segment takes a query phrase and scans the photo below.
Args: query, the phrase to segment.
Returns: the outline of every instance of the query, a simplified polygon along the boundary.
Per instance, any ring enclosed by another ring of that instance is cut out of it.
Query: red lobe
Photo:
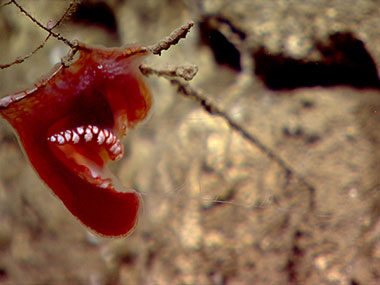
[[[67,67],[61,64],[57,65],[49,77],[29,90],[0,99],[0,113],[15,129],[30,161],[41,178],[53,191],[75,217],[92,230],[104,236],[119,236],[128,234],[136,224],[140,202],[139,194],[132,189],[125,189],[106,168],[107,163],[120,158],[123,153],[123,146],[119,139],[126,134],[127,128],[133,128],[135,124],[146,117],[151,105],[150,93],[142,78],[138,67],[143,57],[149,53],[145,48],[136,46],[119,49],[103,49],[86,46],[81,44],[79,48],[79,58]]]

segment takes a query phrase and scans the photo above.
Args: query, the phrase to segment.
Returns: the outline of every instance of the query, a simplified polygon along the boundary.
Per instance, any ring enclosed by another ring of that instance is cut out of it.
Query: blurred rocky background
[[[231,129],[220,119],[211,116],[192,101],[183,97],[164,79],[152,76],[147,79],[154,98],[154,104],[150,117],[127,135],[125,141],[126,156],[111,167],[125,185],[143,192],[144,205],[138,226],[130,237],[118,239],[103,239],[90,234],[63,206],[42,183],[27,161],[9,125],[3,119],[0,124],[0,284],[379,284],[380,277],[380,87],[377,69],[380,63],[380,6],[378,1],[326,0],[237,0],[233,1],[213,0],[128,0],[88,1],[82,0],[57,30],[68,39],[106,46],[118,46],[132,43],[153,44],[187,21],[194,20],[196,25],[187,38],[160,56],[151,56],[144,62],[157,68],[171,65],[196,64],[200,71],[191,84],[200,89],[229,115],[292,166],[296,175],[290,175],[257,148]],[[31,52],[44,40],[46,34],[11,4],[0,8],[0,64],[8,63]],[[54,39],[50,39],[44,47],[23,63],[0,70],[0,96],[25,89],[51,69],[70,49]],[[19,0],[21,5],[45,25],[58,20],[70,2],[63,0]],[[296,178],[301,176],[314,186],[315,191],[311,191]]]

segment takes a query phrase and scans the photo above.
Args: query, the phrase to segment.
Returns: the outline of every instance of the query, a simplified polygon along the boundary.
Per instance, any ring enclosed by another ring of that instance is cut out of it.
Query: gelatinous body
[[[49,77],[43,80],[32,89],[0,99],[0,114],[7,119],[17,132],[21,143],[30,161],[37,172],[75,217],[91,229],[104,236],[119,236],[128,234],[136,224],[140,202],[139,194],[133,190],[124,188],[106,168],[107,163],[119,159],[123,153],[123,146],[119,139],[125,135],[127,130],[146,117],[151,105],[151,99],[149,91],[143,80],[138,67],[144,55],[148,53],[146,49],[141,47],[131,47],[120,49],[103,49],[80,45],[79,58],[66,67],[61,64],[56,67]]]

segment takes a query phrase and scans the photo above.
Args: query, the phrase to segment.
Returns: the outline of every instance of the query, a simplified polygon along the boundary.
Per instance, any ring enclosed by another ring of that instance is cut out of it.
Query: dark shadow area
[[[225,65],[237,71],[241,71],[240,57],[240,53],[233,43],[231,43],[227,37],[219,30],[222,25],[228,27],[229,33],[242,40],[247,36],[244,33],[236,28],[227,20],[220,17],[214,16],[206,16],[199,22],[199,26],[201,39],[201,43],[209,46],[213,52],[216,62],[222,65]]]
[[[3,280],[3,282],[6,278],[7,280],[7,272],[4,268],[0,268],[0,280]]]
[[[274,90],[279,90],[294,89],[300,87],[329,86],[345,85],[357,88],[371,88],[380,89],[380,83],[375,63],[372,57],[366,49],[363,42],[355,38],[350,32],[332,34],[326,41],[316,41],[315,47],[322,57],[319,61],[298,60],[287,56],[283,54],[270,54],[263,46],[253,52],[253,57],[255,61],[255,72],[258,77],[261,78],[267,87]]]
[[[113,33],[117,33],[118,29],[116,19],[112,10],[107,4],[103,2],[85,1],[81,1],[74,13],[72,14],[71,18],[75,23],[79,23],[87,25],[93,25],[101,27]]]
[[[291,249],[289,259],[288,261],[285,269],[287,270],[288,274],[288,280],[289,284],[297,284],[298,282],[298,274],[297,269],[304,256],[304,252],[302,248],[298,245],[303,237],[303,233],[297,230],[294,234],[293,242],[293,246]]]

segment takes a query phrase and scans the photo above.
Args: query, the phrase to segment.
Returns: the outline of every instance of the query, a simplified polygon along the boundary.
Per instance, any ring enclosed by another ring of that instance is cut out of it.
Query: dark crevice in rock
[[[208,45],[213,52],[216,62],[222,65],[227,66],[237,71],[241,71],[240,56],[240,52],[235,46],[226,36],[221,30],[221,26],[227,27],[228,33],[238,39],[242,40],[246,37],[245,33],[241,31],[232,25],[228,20],[221,17],[213,16],[205,16],[199,23],[200,35],[202,44]]]
[[[101,27],[113,33],[117,33],[118,31],[117,22],[114,14],[112,10],[106,3],[102,2],[86,1],[81,1],[77,8],[70,18],[77,23],[82,23],[88,25],[93,25]]]
[[[286,269],[288,277],[288,280],[289,284],[298,284],[299,280],[298,281],[299,275],[298,277],[299,265],[301,264],[304,253],[302,249],[299,246],[300,239],[303,237],[303,233],[300,231],[296,231],[294,234],[293,240],[293,244],[287,264]]]
[[[255,72],[258,77],[261,78],[267,87],[273,90],[282,90],[300,88],[298,87],[331,86],[344,85],[356,88],[371,88],[380,89],[380,83],[375,63],[372,57],[366,49],[364,43],[356,38],[349,32],[344,32],[332,34],[327,41],[315,41],[315,47],[320,55],[320,60],[314,61],[303,59],[299,60],[285,55],[281,53],[277,54],[271,54],[263,47],[256,49],[253,53],[253,57],[255,61]]]
[[[0,268],[0,280],[2,280],[6,279],[8,274],[7,275],[7,271],[3,268]]]

